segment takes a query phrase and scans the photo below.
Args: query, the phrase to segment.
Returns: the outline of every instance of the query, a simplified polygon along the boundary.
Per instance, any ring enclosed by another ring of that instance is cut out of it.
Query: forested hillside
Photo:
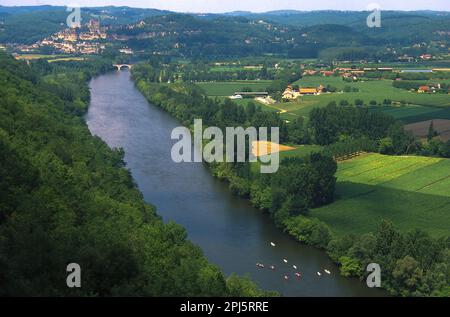
[[[334,19],[325,20],[325,13],[312,25],[298,25],[275,15],[215,15],[199,16],[187,14],[171,14],[149,17],[138,23],[120,26],[112,30],[123,37],[129,47],[160,52],[164,55],[201,58],[273,55],[286,56],[292,58],[321,58],[325,60],[339,59],[346,60],[375,59],[395,59],[387,48],[395,47],[399,52],[403,49],[401,45],[413,45],[421,42],[428,43],[432,41],[446,42],[449,37],[440,31],[448,30],[450,21],[448,16],[390,12],[383,16],[383,28],[368,28],[366,24],[367,12],[358,12],[353,15],[341,12],[333,12]],[[313,12],[294,15],[298,20],[319,14]],[[342,19],[351,17],[351,23],[345,24]]]
[[[146,204],[124,165],[122,150],[111,150],[99,138],[91,136],[80,114],[86,109],[86,81],[92,73],[103,70],[101,66],[86,63],[83,69],[67,68],[63,71],[79,76],[79,80],[71,83],[79,86],[64,88],[68,81],[58,79],[58,67],[29,66],[15,61],[4,55],[0,55],[0,296],[102,296],[125,295],[165,296],[260,295],[254,284],[248,280],[233,276],[226,281],[219,269],[208,263],[201,250],[186,240],[186,230],[173,223],[164,224],[151,205]],[[82,288],[74,289],[66,287],[66,265],[73,262],[78,263],[82,270]]]
[[[292,58],[320,58],[327,61],[335,59],[356,61],[362,59],[395,61],[398,54],[416,54],[446,52],[439,44],[447,43],[450,20],[448,13],[442,12],[412,12],[382,11],[382,28],[367,28],[366,21],[369,12],[348,12],[334,11],[249,13],[242,12],[226,14],[183,14],[152,9],[143,9],[123,7],[99,7],[97,8],[83,8],[81,12],[82,24],[87,23],[91,18],[100,21],[101,25],[108,27],[108,42],[120,45],[124,44],[135,50],[144,50],[166,56],[205,58],[230,58],[248,56],[275,55]],[[67,12],[64,7],[41,6],[20,8],[0,7],[0,43],[21,43],[32,44],[66,27]],[[431,45],[427,51],[425,43]]]

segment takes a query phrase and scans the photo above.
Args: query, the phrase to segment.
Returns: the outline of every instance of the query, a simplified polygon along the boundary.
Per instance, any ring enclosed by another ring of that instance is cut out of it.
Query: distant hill
[[[354,24],[365,25],[367,17],[369,13],[366,11],[334,11],[330,10],[314,11],[304,11],[282,10],[280,11],[274,11],[263,13],[253,13],[246,15],[246,17],[256,19],[266,19],[277,23],[298,26],[307,26],[323,24],[346,24],[344,25]],[[442,11],[443,12],[437,11],[382,11],[382,19],[386,18],[407,17],[415,17],[419,16],[431,18],[437,20],[450,17],[450,12]]]
[[[2,17],[0,14],[0,23],[2,24],[0,30],[0,43],[4,42],[23,43],[30,44],[42,39],[55,32],[66,27],[66,19],[68,14],[63,7],[51,7],[51,11],[43,10],[38,10],[30,11],[22,10],[10,12]]]
[[[63,10],[66,8],[63,6],[53,6],[49,5],[33,6],[4,6],[0,5],[0,13],[16,14],[33,12],[40,11],[50,11],[59,10]]]
[[[238,11],[221,14],[186,14],[160,10],[109,6],[103,7],[82,8],[82,17],[84,21],[94,18],[99,19],[102,25],[110,25],[112,33],[118,34],[124,43],[132,48],[160,54],[187,57],[233,57],[272,54],[295,58],[313,58],[321,56],[330,59],[376,59],[381,56],[386,58],[386,47],[410,47],[416,44],[424,43],[435,45],[449,42],[450,12],[422,11],[407,12],[395,11],[382,11],[382,28],[369,28],[366,24],[368,12],[342,11],[301,11],[285,10],[257,13]],[[0,7],[0,42],[32,43],[66,27],[67,12],[64,7],[41,6],[39,7]]]

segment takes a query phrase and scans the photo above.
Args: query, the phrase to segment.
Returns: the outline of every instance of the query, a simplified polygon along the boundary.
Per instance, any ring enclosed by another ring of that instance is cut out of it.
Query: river
[[[122,147],[125,151],[125,161],[146,201],[156,206],[158,214],[166,221],[173,221],[185,227],[188,233],[188,238],[201,247],[209,261],[219,266],[227,276],[233,272],[242,275],[248,274],[262,289],[275,290],[286,296],[384,296],[381,290],[370,289],[360,281],[339,276],[338,269],[323,251],[300,244],[276,228],[268,216],[255,209],[245,200],[232,195],[225,184],[212,177],[207,169],[200,163],[186,163],[176,164],[171,159],[170,150],[175,141],[170,138],[172,129],[180,124],[164,111],[148,103],[139,91],[135,88],[128,71],[121,71],[106,74],[93,79],[90,84],[91,94],[91,104],[85,119],[92,133],[99,136],[111,147]],[[295,277],[292,265],[296,265],[302,274],[301,280]],[[260,269],[256,267],[256,262],[265,263],[266,269]],[[269,264],[277,267],[275,271],[268,269]],[[283,280],[284,273],[290,276],[288,281]],[[325,274],[324,269],[331,270],[331,275]],[[276,242],[276,247],[271,247],[270,242]],[[317,271],[322,272],[322,276],[318,276]],[[288,260],[287,264],[283,262],[283,258]]]

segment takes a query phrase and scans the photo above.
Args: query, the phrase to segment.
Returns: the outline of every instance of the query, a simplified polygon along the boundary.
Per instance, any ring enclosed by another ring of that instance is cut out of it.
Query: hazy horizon
[[[63,6],[76,4],[82,7],[94,7],[113,6],[120,7],[125,6],[135,8],[168,10],[176,12],[197,13],[222,13],[238,11],[249,11],[255,13],[290,10],[303,11],[319,11],[323,10],[344,11],[364,11],[368,9],[368,5],[375,3],[379,5],[382,10],[415,11],[422,11],[426,10],[435,11],[450,11],[450,1],[446,0],[431,0],[426,2],[418,0],[400,1],[393,2],[389,0],[369,1],[347,0],[336,3],[336,1],[326,0],[315,3],[303,1],[283,0],[274,1],[272,0],[230,0],[226,1],[220,0],[131,0],[120,1],[90,0],[67,1],[63,0],[26,0],[18,2],[17,0],[0,0],[0,5],[5,6],[35,6],[44,5]]]

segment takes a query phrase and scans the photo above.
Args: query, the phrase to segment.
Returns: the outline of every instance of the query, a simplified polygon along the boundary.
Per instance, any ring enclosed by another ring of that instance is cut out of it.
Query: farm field
[[[434,120],[428,120],[415,123],[411,124],[405,125],[405,130],[410,131],[416,136],[419,137],[427,137],[431,123],[432,121],[434,130],[440,135],[445,135],[445,134],[450,132],[450,120],[438,119]]]
[[[357,158],[340,163],[338,169],[337,198],[335,202],[329,205],[313,210],[311,215],[329,224],[332,229],[338,234],[352,233],[359,234],[375,231],[382,219],[392,221],[402,232],[420,228],[437,237],[446,235],[450,226],[450,160],[446,159],[411,156],[387,156],[376,154],[368,154]]]
[[[434,111],[436,107],[437,111],[450,106],[450,99],[449,95],[443,94],[421,94],[407,91],[402,89],[394,88],[391,80],[379,80],[351,83],[347,83],[338,77],[328,77],[312,76],[305,77],[295,83],[304,86],[317,86],[321,83],[324,87],[329,84],[340,89],[347,86],[358,88],[358,92],[324,94],[317,96],[306,96],[300,97],[300,101],[292,102],[292,111],[298,115],[307,116],[312,109],[316,107],[324,107],[334,100],[338,103],[342,100],[346,100],[353,104],[358,99],[363,100],[367,105],[372,100],[377,101],[378,105],[382,103],[384,99],[389,99],[395,102],[405,101],[414,107],[412,111],[424,111],[422,112]],[[427,109],[417,108],[419,106],[425,106]],[[409,115],[405,113],[405,117]],[[411,114],[416,116],[416,113]]]
[[[253,102],[255,105],[261,107],[262,111],[278,112],[281,110],[277,108],[278,104],[272,105],[268,105],[261,103],[257,101],[252,98],[245,98],[243,99],[233,99],[232,101],[237,104],[241,106],[246,107],[247,106],[249,102]],[[228,97],[222,96],[218,97],[211,97],[213,98],[218,98],[218,100],[225,101],[223,100],[228,99]]]
[[[253,98],[246,98],[242,99],[233,99],[232,101],[237,104],[241,106],[246,107],[249,102],[253,102],[256,106],[261,108],[262,111],[276,112],[280,114],[280,118],[287,121],[291,121],[295,119],[300,116],[291,111],[290,104],[286,103],[278,103],[269,105],[262,103],[258,101]],[[223,101],[229,97],[224,96],[209,96],[212,98],[219,98],[217,99]]]
[[[323,107],[334,101],[339,103],[342,99],[354,104],[357,99],[362,99],[367,106],[370,101],[374,100],[380,105],[374,106],[369,106],[371,111],[378,111],[386,113],[402,121],[406,124],[433,119],[450,119],[450,96],[445,94],[421,94],[407,91],[402,89],[394,88],[391,80],[381,80],[365,81],[350,83],[343,81],[341,77],[307,76],[294,83],[304,87],[309,86],[316,87],[320,85],[326,86],[331,85],[342,91],[347,86],[360,90],[356,92],[347,92],[327,93],[316,96],[302,96],[297,101],[277,103],[272,105],[267,105],[254,101],[256,104],[260,105],[263,110],[280,112],[281,118],[285,120],[290,121],[300,116],[308,118],[310,111],[314,108],[319,107]],[[250,87],[253,91],[264,90],[270,85],[271,81],[233,81],[231,82],[198,82],[197,85],[204,89],[208,96],[213,97],[225,98],[231,95],[235,92]],[[391,106],[381,106],[384,99],[389,99],[397,103]],[[244,99],[242,100],[233,100],[235,103],[246,106],[251,99]],[[400,105],[400,101],[405,101],[407,104]]]
[[[450,120],[450,107],[442,109],[443,108],[426,107],[409,105],[404,107],[384,107],[386,108],[379,111],[385,112],[392,115],[406,124],[414,123],[423,121],[428,120],[441,119],[445,119]],[[379,110],[378,108],[374,110]]]
[[[246,66],[226,65],[224,66],[215,66],[210,68],[209,71],[212,72],[227,72],[246,71],[258,71],[262,69],[262,66]]]
[[[332,76],[328,77],[322,76],[304,76],[304,77],[297,81],[292,84],[297,85],[298,85],[302,87],[317,87],[320,85],[326,86],[329,85],[336,87],[338,90],[342,90],[346,86],[352,86],[352,83],[348,83],[342,80],[342,78],[337,76]]]
[[[28,60],[45,59],[52,59],[61,57],[65,57],[65,55],[54,55],[36,54],[24,54],[17,56],[16,59],[21,60]],[[67,55],[66,56],[67,58]]]
[[[434,115],[439,116],[439,113],[443,111],[441,108],[416,105],[402,105],[400,106],[370,106],[370,111],[377,111],[385,113],[390,115],[397,119],[407,122],[411,117],[414,123],[418,118],[425,118],[429,116],[433,117]]]
[[[450,140],[450,130],[449,132],[445,132],[440,135],[441,140],[445,142]]]
[[[252,89],[252,91],[265,91],[268,86],[270,85],[271,81],[260,80],[262,81],[242,81],[220,82],[199,82],[195,83],[200,87],[203,88],[208,96],[230,96],[236,92],[242,90],[247,87]]]
[[[61,58],[49,59],[48,62],[50,63],[54,62],[69,61],[83,61],[87,59],[83,57],[63,57]]]

